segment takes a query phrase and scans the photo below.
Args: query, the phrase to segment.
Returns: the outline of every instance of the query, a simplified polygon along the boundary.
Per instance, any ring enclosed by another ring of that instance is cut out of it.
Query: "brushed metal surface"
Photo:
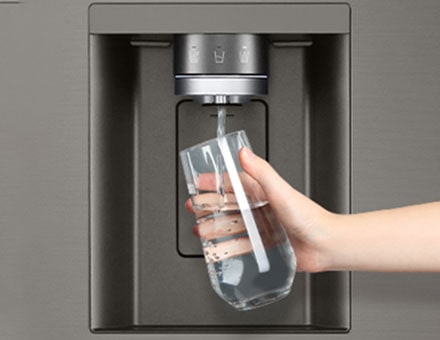
[[[262,77],[225,76],[205,76],[175,77],[175,95],[198,97],[211,96],[215,98],[215,96],[240,97],[246,97],[266,95],[268,91],[267,84],[268,81],[266,76]],[[231,102],[228,99],[227,102]]]
[[[174,40],[174,71],[175,75],[209,74],[228,75],[234,74],[241,75],[245,74],[264,75],[268,75],[267,43],[262,35],[252,34],[178,34]]]
[[[60,0],[56,2],[39,0],[0,6],[0,197],[0,339],[16,340],[87,339],[107,338],[130,339],[268,339],[268,335],[160,335],[93,335],[88,331],[87,167],[88,92],[87,87],[87,10],[91,0]],[[351,0],[353,44],[353,198],[354,212],[439,199],[440,175],[439,143],[440,71],[438,64],[440,57],[440,3],[435,0],[412,1],[408,0]],[[353,273],[353,328],[348,335],[332,335],[331,339],[437,339],[440,331],[440,279],[438,274],[391,274]],[[328,335],[271,335],[270,339],[322,339]]]

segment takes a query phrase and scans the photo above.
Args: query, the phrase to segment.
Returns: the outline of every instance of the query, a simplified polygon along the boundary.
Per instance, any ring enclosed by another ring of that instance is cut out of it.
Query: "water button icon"
[[[199,63],[200,56],[200,52],[197,46],[192,46],[190,52],[190,62],[191,64],[195,64]]]
[[[221,49],[218,49],[214,51],[214,59],[216,64],[222,64],[224,63],[225,55],[225,51]]]
[[[245,64],[247,64],[249,61],[249,51],[247,47],[248,46],[242,46],[239,52],[239,55],[240,63]]]

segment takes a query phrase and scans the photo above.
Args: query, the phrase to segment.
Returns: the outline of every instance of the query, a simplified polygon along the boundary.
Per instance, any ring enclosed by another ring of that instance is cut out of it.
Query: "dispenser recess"
[[[235,102],[230,111],[233,116],[227,124],[228,131],[244,128],[261,156],[265,156],[289,183],[331,211],[349,214],[351,203],[350,25],[350,7],[344,4],[233,4],[156,3],[152,4],[93,4],[89,9],[90,117],[90,329],[95,332],[249,332],[286,333],[297,332],[348,332],[350,328],[351,273],[337,272],[297,275],[289,297],[273,305],[248,312],[237,312],[219,299],[211,289],[198,240],[190,234],[194,218],[184,210],[183,204],[187,196],[178,159],[178,150],[215,135],[215,109],[193,102],[192,98],[175,96],[173,48],[182,34],[257,34],[268,42],[267,95],[252,97],[248,103]]]

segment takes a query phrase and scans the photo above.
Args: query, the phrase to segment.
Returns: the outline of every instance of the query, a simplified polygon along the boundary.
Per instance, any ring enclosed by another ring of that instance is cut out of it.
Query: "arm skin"
[[[347,215],[335,214],[328,211],[294,189],[278,175],[266,161],[254,155],[249,149],[243,148],[240,152],[240,162],[244,170],[257,181],[266,195],[269,202],[277,217],[286,229],[297,256],[299,271],[316,272],[338,270],[404,272],[440,272],[440,202],[436,202],[394,209]]]
[[[429,272],[440,271],[440,202],[436,202],[393,209],[350,215],[335,215],[329,224],[332,230],[323,246],[328,253],[328,261],[325,266],[327,270],[349,270],[407,272]]]

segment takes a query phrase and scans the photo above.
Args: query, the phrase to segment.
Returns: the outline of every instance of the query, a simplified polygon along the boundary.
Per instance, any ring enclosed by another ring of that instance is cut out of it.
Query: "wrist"
[[[329,212],[325,219],[323,226],[325,230],[321,245],[321,271],[329,271],[348,270],[341,260],[341,248],[344,243],[343,239],[344,233],[344,226],[349,215],[338,214]]]

